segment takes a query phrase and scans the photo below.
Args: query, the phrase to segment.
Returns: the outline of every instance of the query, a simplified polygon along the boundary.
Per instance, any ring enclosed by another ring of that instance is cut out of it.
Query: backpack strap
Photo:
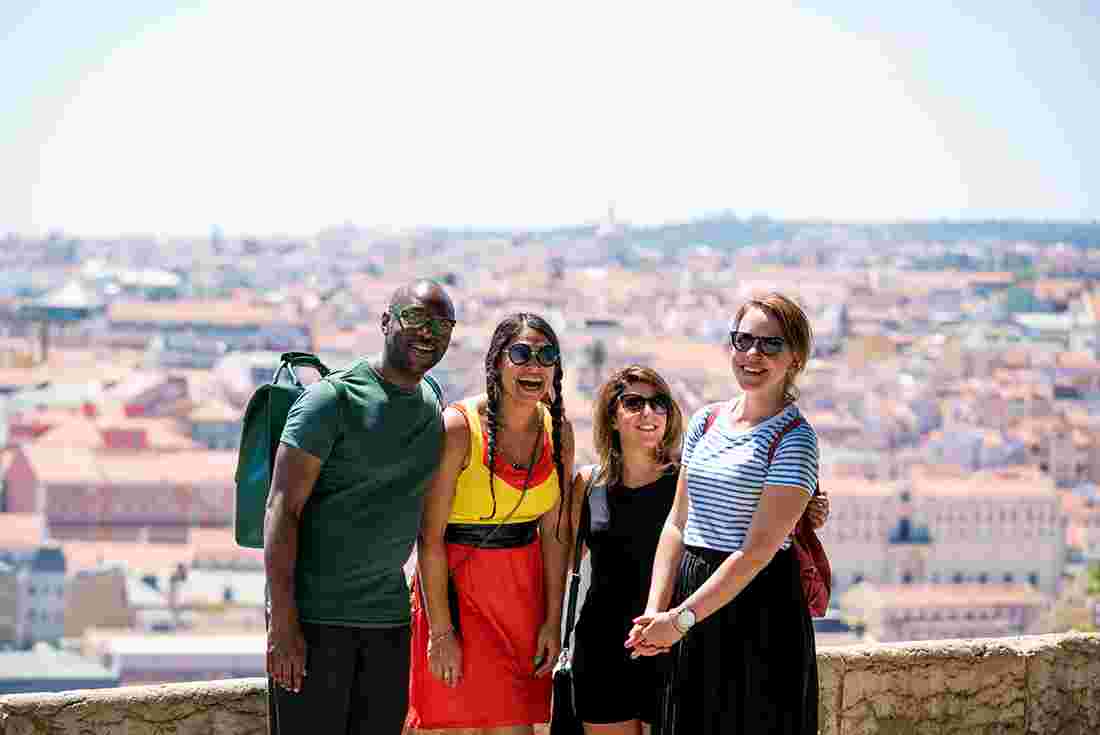
[[[707,414],[705,422],[704,433],[705,434],[709,431],[717,419],[719,415],[724,402],[717,402],[719,403],[714,403],[707,407]]]
[[[782,438],[790,431],[804,423],[803,417],[798,416],[780,430],[773,439],[769,448],[767,459],[767,464],[770,465],[774,457],[775,453]]]
[[[442,388],[436,379],[429,374],[425,373],[423,377],[424,381],[431,387],[437,399],[441,412],[445,407]]]

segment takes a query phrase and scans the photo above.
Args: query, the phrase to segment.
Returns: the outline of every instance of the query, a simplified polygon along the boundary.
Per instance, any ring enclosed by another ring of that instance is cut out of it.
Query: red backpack
[[[825,616],[831,592],[831,567],[822,544],[816,533],[803,516],[797,523],[794,530],[792,546],[799,564],[802,591],[811,616],[820,617]],[[770,465],[782,437],[791,430],[804,423],[802,417],[797,417],[781,429],[774,438],[769,448],[767,462]],[[705,423],[704,434],[711,428],[718,416],[720,404],[710,407]]]

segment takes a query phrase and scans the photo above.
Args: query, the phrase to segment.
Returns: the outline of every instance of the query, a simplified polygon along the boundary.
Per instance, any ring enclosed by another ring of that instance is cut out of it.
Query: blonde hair
[[[666,381],[652,369],[638,365],[632,365],[614,372],[601,386],[594,402],[593,429],[594,443],[598,458],[597,478],[610,485],[622,480],[623,466],[622,448],[618,432],[613,423],[619,400],[630,383],[641,383],[649,385],[659,394],[668,398],[669,404],[665,431],[654,458],[660,464],[674,467],[678,465],[683,426],[682,413]]]
[[[795,382],[798,375],[804,370],[812,351],[813,341],[813,331],[806,313],[797,303],[788,297],[775,291],[762,296],[750,299],[740,306],[731,323],[731,331],[736,331],[741,320],[750,308],[757,308],[775,319],[779,324],[784,340],[794,356],[794,364],[785,377],[783,392],[786,402],[793,402],[797,400],[799,392]]]

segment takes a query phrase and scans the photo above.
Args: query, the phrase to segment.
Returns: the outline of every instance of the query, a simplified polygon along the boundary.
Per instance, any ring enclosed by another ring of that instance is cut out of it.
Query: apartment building
[[[845,618],[863,629],[866,637],[874,641],[885,642],[964,638],[1016,636],[1027,633],[1049,606],[1050,600],[1030,584],[966,584],[952,585],[920,584],[908,585],[863,583],[849,590],[843,597]]]
[[[958,467],[917,464],[900,480],[872,480],[852,475],[826,476],[821,483],[830,491],[833,515],[820,533],[831,559],[837,590],[865,581],[877,584],[1030,584],[1048,596],[1057,593],[1063,568],[1067,520],[1055,484],[1037,468],[1020,466],[974,472]]]

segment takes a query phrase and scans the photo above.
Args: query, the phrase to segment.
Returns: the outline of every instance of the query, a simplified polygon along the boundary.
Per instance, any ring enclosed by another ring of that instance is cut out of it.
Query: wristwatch
[[[674,626],[682,635],[686,635],[696,622],[696,613],[689,607],[681,607],[678,611],[674,612],[672,620]]]

